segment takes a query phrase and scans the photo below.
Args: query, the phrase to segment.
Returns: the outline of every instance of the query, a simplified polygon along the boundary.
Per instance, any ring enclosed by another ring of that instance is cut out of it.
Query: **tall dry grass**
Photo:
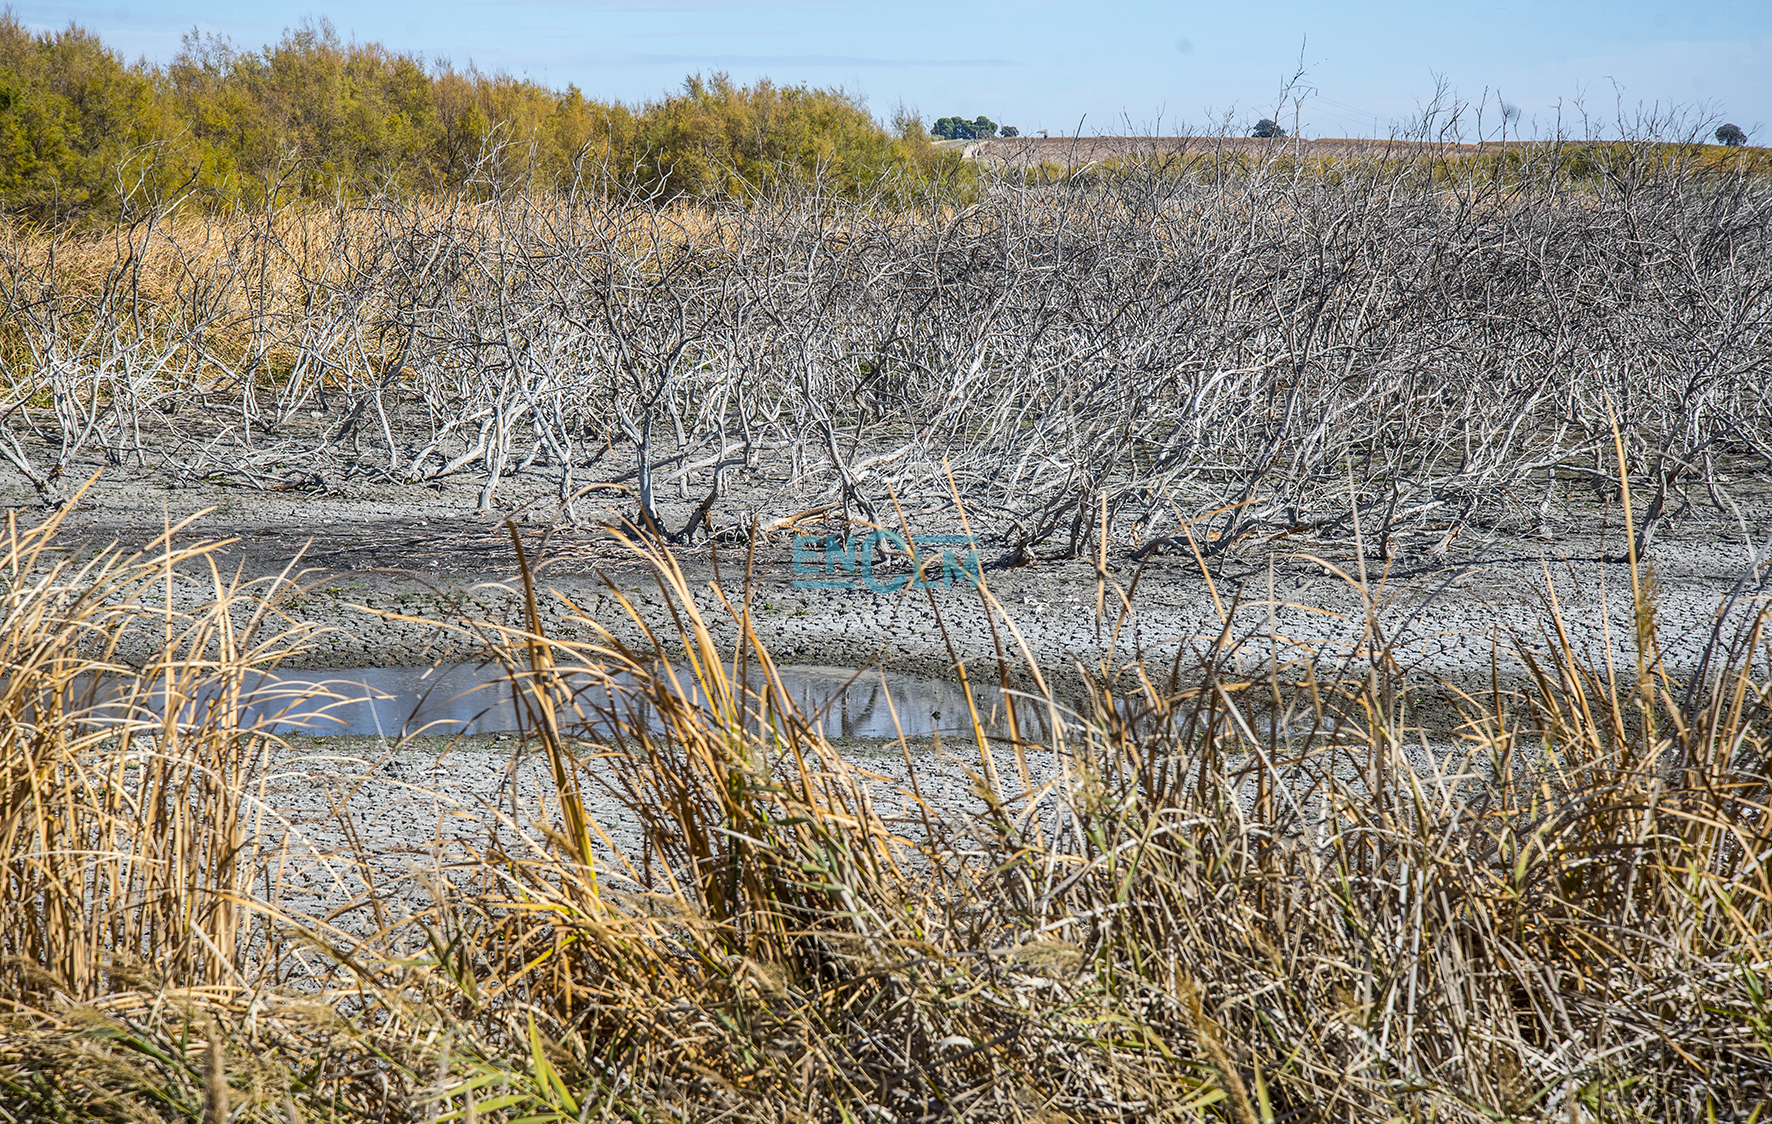
[[[502,240],[497,210],[458,195],[345,205],[300,201],[255,211],[246,208],[211,214],[192,209],[151,211],[110,228],[46,228],[0,219],[0,272],[15,318],[45,313],[65,341],[85,340],[92,354],[82,356],[77,347],[59,358],[98,358],[98,347],[126,338],[180,337],[178,367],[207,363],[220,390],[232,386],[243,368],[263,367],[264,382],[275,384],[297,359],[305,320],[325,316],[328,297],[378,282],[377,269],[414,239],[445,230],[486,250]],[[642,259],[692,241],[721,237],[703,208],[689,203],[634,209],[623,228],[620,249]],[[0,359],[15,377],[34,371],[47,357],[36,353],[28,326],[16,322],[0,326]],[[362,313],[366,330],[390,311],[386,305],[368,304]],[[379,370],[390,356],[374,350],[362,357],[366,369]],[[329,379],[336,390],[350,382],[340,370]]]
[[[8,993],[95,999],[126,984],[159,977],[207,986],[240,977],[258,860],[248,847],[247,798],[266,743],[243,719],[250,670],[269,667],[299,646],[311,630],[277,612],[280,583],[244,583],[215,568],[211,545],[172,547],[175,525],[146,553],[73,551],[55,544],[61,516],[24,530],[11,512],[0,548],[0,714],[0,790],[5,792],[0,847],[8,860],[0,909],[0,954]]]
[[[1554,599],[1544,615],[1550,655],[1529,656],[1529,686],[1464,697],[1456,738],[1432,740],[1372,614],[1370,670],[1278,665],[1226,641],[1193,668],[1130,665],[1092,673],[1090,702],[1043,742],[972,740],[979,815],[925,796],[907,743],[906,818],[881,811],[888,790],[840,755],[794,705],[753,632],[720,648],[668,554],[648,553],[688,658],[674,668],[587,611],[575,622],[584,640],[542,634],[532,588],[528,623],[452,622],[493,643],[553,782],[543,805],[494,812],[476,854],[398,879],[341,824],[333,862],[357,875],[336,905],[302,915],[280,891],[276,824],[240,832],[252,763],[270,738],[240,728],[229,695],[191,726],[94,716],[59,700],[97,670],[125,676],[106,639],[119,616],[167,621],[153,669],[225,684],[280,650],[265,596],[219,586],[210,606],[173,612],[150,601],[157,582],[203,556],[62,558],[43,528],[7,538],[5,867],[6,1015],[0,1038],[0,1108],[15,1118],[269,1120],[1232,1120],[1746,1120],[1760,1112],[1772,1063],[1768,1002],[1767,753],[1772,674],[1764,608],[1750,605],[1696,681],[1675,683],[1655,661],[1653,600],[1643,585],[1635,665],[1595,664],[1569,643]],[[641,854],[611,854],[596,822],[601,791],[640,823]],[[569,690],[562,666],[602,668],[607,694]]]

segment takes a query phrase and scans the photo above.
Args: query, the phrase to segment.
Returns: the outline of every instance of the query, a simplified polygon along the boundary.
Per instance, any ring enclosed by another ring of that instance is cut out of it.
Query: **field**
[[[1261,138],[1217,135],[1160,137],[1080,136],[994,138],[965,145],[969,158],[985,163],[1036,167],[1048,164],[1067,165],[1169,158],[1241,158],[1258,162],[1284,156],[1318,159],[1371,160],[1377,158],[1453,157],[1505,152],[1509,146],[1502,144],[1437,143],[1425,141],[1315,138]],[[1529,146],[1517,141],[1512,147],[1517,151]]]
[[[1113,135],[993,138],[963,143],[970,157],[987,163],[1023,165],[1068,164],[1193,156],[1237,157],[1259,162],[1285,156],[1309,160],[1381,161],[1386,160],[1452,159],[1511,154],[1525,160],[1542,160],[1589,151],[1605,151],[1613,146],[1605,142],[1528,140],[1471,142],[1455,135],[1431,139],[1425,136],[1399,136],[1386,139],[1303,137],[1260,138],[1222,134],[1166,136]],[[1725,166],[1744,157],[1750,162],[1763,158],[1763,148],[1741,151],[1694,142],[1664,145],[1683,157]]]
[[[0,237],[0,481],[11,513],[0,555],[6,669],[0,703],[0,1113],[16,1119],[473,1120],[1750,1120],[1769,1075],[1766,590],[1772,538],[1772,182],[1748,162],[1635,141],[1593,151],[1594,172],[1545,147],[1435,162],[1338,150],[1315,162],[1235,141],[1237,160],[1083,159],[1037,176],[981,159],[972,178],[906,197],[792,182],[739,199],[663,202],[620,186],[272,204],[260,213],[147,208],[106,229],[11,226]],[[244,719],[247,672],[444,660],[490,660],[525,719],[512,741],[294,738]],[[835,746],[775,673],[790,663],[893,666],[1021,690],[1047,714],[1036,730]],[[921,535],[969,538],[981,580],[922,590]],[[860,539],[869,586],[808,588],[810,537],[820,553]],[[600,711],[569,691],[559,669],[590,664],[617,687]],[[202,704],[167,718],[165,693]]]

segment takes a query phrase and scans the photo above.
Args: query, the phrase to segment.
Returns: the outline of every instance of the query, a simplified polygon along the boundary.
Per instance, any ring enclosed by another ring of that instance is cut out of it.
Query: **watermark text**
[[[963,535],[912,535],[908,544],[903,536],[890,530],[877,530],[858,537],[831,535],[796,535],[793,547],[793,589],[863,589],[886,595],[906,589],[947,589],[958,580],[976,586],[981,582],[978,555],[971,537]],[[883,578],[874,574],[874,557],[877,547],[913,556],[913,570]]]

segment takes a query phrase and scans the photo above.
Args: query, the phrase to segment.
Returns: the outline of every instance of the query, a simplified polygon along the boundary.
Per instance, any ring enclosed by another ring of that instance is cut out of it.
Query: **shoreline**
[[[717,643],[731,651],[748,575],[750,626],[778,663],[864,667],[951,678],[954,657],[994,673],[998,655],[1063,680],[1077,664],[1118,666],[1136,658],[1167,669],[1180,654],[1184,670],[1225,632],[1257,663],[1346,659],[1364,631],[1366,606],[1355,584],[1361,562],[1347,539],[1282,538],[1209,561],[1210,579],[1186,547],[1133,562],[1127,544],[1113,543],[1105,560],[1051,560],[994,569],[996,547],[978,551],[993,610],[966,580],[927,591],[799,588],[823,578],[794,555],[797,527],[763,536],[755,547],[719,536],[672,552]],[[436,622],[478,619],[516,628],[523,621],[521,585],[506,518],[515,522],[534,573],[544,631],[570,645],[594,639],[574,606],[630,644],[644,639],[614,596],[617,589],[656,633],[676,635],[669,610],[646,564],[599,526],[570,527],[542,517],[534,503],[486,516],[472,510],[474,489],[369,488],[323,497],[207,486],[170,489],[142,479],[100,479],[65,516],[57,542],[65,548],[146,548],[169,526],[208,508],[173,537],[178,544],[222,541],[212,556],[226,581],[267,581],[285,573],[300,579],[283,612],[322,631],[284,666],[304,670],[413,666],[471,658],[478,645],[465,630],[447,634]],[[1381,627],[1409,680],[1487,684],[1496,640],[1504,673],[1521,674],[1511,637],[1542,652],[1550,611],[1547,574],[1572,644],[1603,665],[1607,638],[1618,667],[1634,668],[1634,614],[1622,522],[1614,510],[1596,531],[1532,538],[1470,528],[1415,536],[1398,544],[1392,562],[1364,560]],[[1765,599],[1772,574],[1764,563],[1749,577],[1747,542],[1731,522],[1699,512],[1666,526],[1650,548],[1641,574],[1652,578],[1666,669],[1677,676],[1696,670],[1722,604],[1734,593],[1739,597],[1723,636]],[[880,572],[884,585],[909,576],[903,559],[888,559]],[[1752,509],[1755,533],[1772,533],[1772,503]],[[717,579],[733,609],[711,591]],[[185,595],[200,598],[206,577]]]

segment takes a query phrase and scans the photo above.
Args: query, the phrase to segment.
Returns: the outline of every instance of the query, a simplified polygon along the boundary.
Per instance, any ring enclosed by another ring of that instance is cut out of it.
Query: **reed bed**
[[[392,876],[335,803],[339,848],[304,852],[271,792],[280,738],[243,718],[240,683],[305,640],[284,609],[291,584],[230,585],[206,548],[60,553],[54,522],[5,532],[0,865],[0,1118],[261,1121],[869,1120],[1748,1120],[1760,1114],[1771,1072],[1767,767],[1772,658],[1762,606],[1720,636],[1699,676],[1676,683],[1657,664],[1651,586],[1640,585],[1633,666],[1593,665],[1568,644],[1552,600],[1529,684],[1464,697],[1455,738],[1432,740],[1371,616],[1368,669],[1263,662],[1259,637],[1219,643],[1194,665],[1090,667],[1090,704],[1060,714],[1049,738],[971,739],[982,813],[964,814],[921,795],[908,745],[910,818],[882,814],[880,791],[799,713],[753,633],[719,648],[670,556],[639,540],[675,613],[678,671],[585,612],[574,640],[542,634],[527,573],[528,624],[443,620],[502,660],[552,784],[535,806],[492,809],[482,844]],[[609,853],[594,813],[600,791],[640,821],[643,853]],[[600,711],[563,689],[557,667],[587,664],[627,678]],[[289,892],[296,868],[328,872],[323,906]],[[153,706],[165,683],[197,707]],[[1052,781],[1031,782],[1034,758],[1053,763]],[[160,643],[128,647],[143,625]]]

